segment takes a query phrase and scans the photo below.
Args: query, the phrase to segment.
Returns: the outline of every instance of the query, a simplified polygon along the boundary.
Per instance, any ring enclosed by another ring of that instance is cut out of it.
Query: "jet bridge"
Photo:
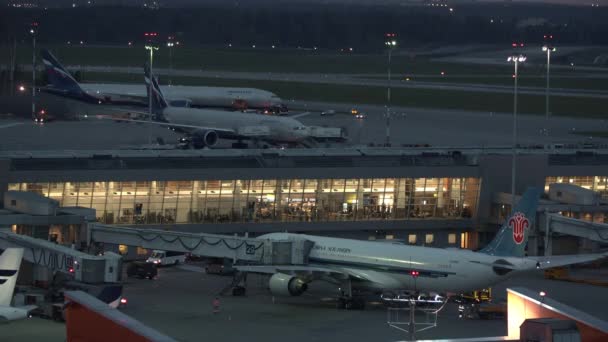
[[[121,260],[120,256],[113,253],[108,253],[103,256],[96,256],[87,254],[52,242],[23,235],[16,234],[9,231],[0,231],[0,249],[3,250],[10,247],[23,248],[24,252],[23,258],[31,263],[45,267],[51,271],[55,271],[73,275],[75,280],[80,282],[92,284],[101,283],[114,283],[120,280]]]
[[[589,240],[604,243],[608,243],[608,224],[592,222],[566,217],[558,214],[546,213],[545,216],[545,223],[538,226],[540,230],[545,232],[545,247],[546,245],[545,255],[552,255],[552,245],[550,237],[552,233],[556,233],[584,238]]]
[[[93,223],[88,225],[88,244],[100,243],[119,244],[131,246],[138,246],[143,248],[190,253],[197,256],[226,258],[246,263],[265,264],[300,265],[308,263],[308,256],[314,243],[304,239],[297,239],[282,241],[274,241],[247,237],[200,233],[193,233],[136,228],[129,228]]]
[[[567,217],[557,214],[552,214],[548,213],[546,216],[546,221],[544,227],[541,223],[540,229],[546,231],[585,238],[590,240],[604,243],[608,243],[608,224],[592,222]]]

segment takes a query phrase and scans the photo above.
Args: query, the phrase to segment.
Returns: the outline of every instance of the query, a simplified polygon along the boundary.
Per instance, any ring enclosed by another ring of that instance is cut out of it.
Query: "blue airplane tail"
[[[85,93],[77,82],[72,76],[59,62],[52,54],[50,51],[45,49],[41,51],[41,55],[45,68],[47,76],[51,86],[57,90],[72,94],[83,94]]]
[[[515,207],[512,212],[495,237],[489,244],[480,251],[482,253],[499,256],[506,256],[523,257],[525,254],[525,249],[530,231],[533,227],[536,216],[536,212],[542,189],[536,188],[528,188]]]
[[[144,66],[144,70],[146,87],[148,96],[152,95],[152,108],[154,112],[159,112],[163,109],[168,107],[168,102],[166,101],[158,83],[158,79],[151,74],[149,64],[146,63]]]

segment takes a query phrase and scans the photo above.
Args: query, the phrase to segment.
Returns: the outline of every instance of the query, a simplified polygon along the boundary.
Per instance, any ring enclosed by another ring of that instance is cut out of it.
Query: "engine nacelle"
[[[207,130],[203,131],[196,131],[192,136],[192,144],[194,148],[198,148],[209,147],[215,146],[219,140],[219,136],[217,132],[212,130]]]
[[[296,277],[289,275],[281,273],[276,273],[270,278],[269,283],[270,290],[274,295],[285,296],[298,296],[305,292],[308,286],[304,281]]]

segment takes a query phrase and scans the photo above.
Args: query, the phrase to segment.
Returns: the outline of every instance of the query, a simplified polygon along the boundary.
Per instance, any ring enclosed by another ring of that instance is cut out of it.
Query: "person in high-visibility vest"
[[[218,297],[215,297],[215,298],[212,303],[213,311],[214,314],[216,314],[220,312],[220,301]]]

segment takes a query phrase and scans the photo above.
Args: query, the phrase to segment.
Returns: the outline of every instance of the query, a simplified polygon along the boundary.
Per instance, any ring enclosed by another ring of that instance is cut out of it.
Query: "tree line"
[[[448,7],[320,4],[264,5],[241,5],[237,2],[224,2],[227,4],[210,4],[205,7],[187,8],[163,8],[156,10],[132,7],[79,7],[72,9],[4,9],[0,13],[0,40],[5,42],[11,37],[26,41],[29,22],[37,21],[40,25],[39,40],[44,43],[55,43],[84,40],[88,43],[110,44],[141,40],[144,32],[159,32],[161,36],[174,35],[191,44],[249,46],[254,43],[263,46],[277,45],[294,47],[299,46],[335,49],[354,46],[360,51],[376,51],[384,47],[383,35],[388,32],[397,33],[401,44],[416,46],[434,44],[497,44],[520,40],[538,43],[546,33],[554,34],[561,44],[608,44],[608,10],[603,8],[536,5],[496,4],[474,4],[454,6],[451,12]]]

